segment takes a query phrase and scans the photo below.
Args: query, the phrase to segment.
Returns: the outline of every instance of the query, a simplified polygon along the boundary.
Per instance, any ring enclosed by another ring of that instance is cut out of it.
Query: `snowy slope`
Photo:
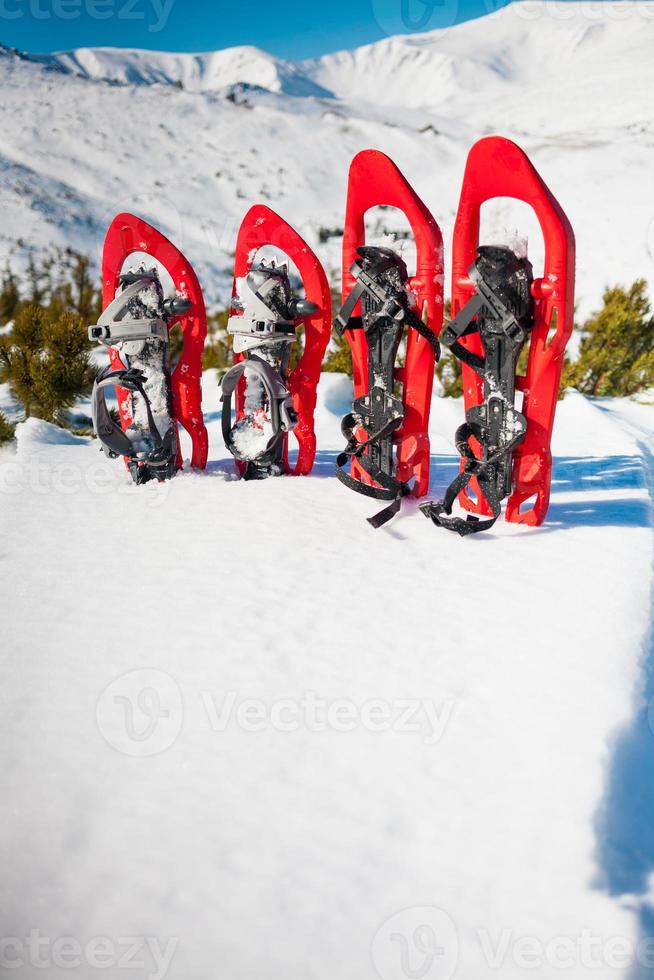
[[[639,665],[649,620],[652,500],[648,489],[654,408],[629,401],[589,401],[572,394],[559,406],[553,500],[548,523],[537,530],[499,524],[488,534],[466,541],[433,528],[410,503],[390,528],[375,534],[364,521],[375,505],[344,490],[333,476],[334,453],[342,444],[337,422],[352,393],[347,378],[323,376],[318,414],[319,458],[312,478],[235,482],[220,436],[218,387],[212,371],[204,378],[212,460],[206,475],[183,474],[167,485],[132,488],[121,466],[97,453],[97,444],[73,438],[34,420],[19,429],[18,449],[0,455],[0,594],[11,597],[10,643],[2,645],[2,738],[5,751],[1,904],[6,936],[76,937],[82,945],[102,935],[117,956],[128,937],[149,937],[134,977],[341,980],[403,980],[403,966],[431,980],[522,980],[526,941],[532,951],[530,976],[550,980],[568,957],[568,976],[629,980],[649,902],[651,815],[643,810],[644,836],[621,841],[608,833],[602,813],[630,821],[639,800],[620,796],[621,773],[612,781],[615,739],[639,712]],[[433,495],[442,491],[457,467],[451,441],[462,405],[435,398],[432,415]],[[615,863],[639,872],[643,887],[615,892]],[[114,980],[125,975],[112,959],[102,975]],[[20,975],[34,980],[44,972],[28,966]],[[399,722],[410,706],[409,731]],[[54,965],[47,977],[68,975]]]
[[[192,92],[209,93],[218,91],[237,82],[259,86],[273,92],[294,96],[330,96],[328,92],[313,82],[300,66],[275,57],[254,47],[241,46],[205,54],[193,55],[111,48],[81,49],[52,55],[34,56],[34,60],[50,68],[89,79],[109,81],[132,85],[148,85],[157,84],[178,86]]]
[[[342,225],[348,163],[357,150],[370,145],[390,153],[434,212],[449,240],[467,151],[476,138],[494,131],[516,139],[532,157],[572,219],[577,235],[580,312],[596,306],[605,284],[652,276],[654,245],[654,173],[651,166],[654,126],[652,110],[654,23],[647,4],[624,2],[605,4],[517,3],[485,18],[442,31],[388,39],[360,49],[295,64],[249,47],[196,55],[100,49],[27,57],[0,48],[1,125],[0,184],[4,219],[0,228],[0,261],[16,252],[19,239],[37,248],[67,243],[97,256],[108,219],[120,209],[131,209],[155,222],[179,241],[199,268],[210,303],[225,299],[237,226],[249,204],[260,199],[283,213],[317,247],[333,279],[338,279],[339,239],[319,244],[320,228],[338,231]],[[518,231],[529,234],[532,259],[543,257],[539,234],[524,206],[499,203],[485,213],[484,235],[497,239]],[[379,233],[397,227],[393,215],[385,214]]]

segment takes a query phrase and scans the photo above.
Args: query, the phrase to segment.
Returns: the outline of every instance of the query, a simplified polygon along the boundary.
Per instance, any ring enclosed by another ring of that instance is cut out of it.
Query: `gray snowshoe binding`
[[[316,312],[318,308],[313,302],[293,297],[287,266],[260,261],[238,285],[238,295],[232,298],[232,313],[228,321],[228,332],[233,338],[233,353],[244,356],[222,378],[222,431],[226,446],[238,462],[245,480],[262,479],[283,474],[285,470],[283,455],[284,435],[295,428],[298,421],[292,398],[287,386],[293,345],[299,320]],[[242,378],[244,383],[242,406],[236,421],[232,422],[232,399]]]
[[[455,444],[464,461],[461,472],[448,489],[442,501],[421,503],[420,510],[436,524],[463,536],[489,529],[501,514],[501,501],[512,492],[513,451],[524,438],[527,428],[526,417],[515,409],[516,373],[518,359],[533,326],[532,267],[528,259],[517,256],[511,248],[500,246],[482,246],[477,249],[477,259],[469,271],[476,293],[441,334],[441,341],[461,361],[472,368],[483,380],[483,401],[466,412],[466,422],[456,431]],[[481,519],[471,514],[463,518],[452,516],[452,508],[457,497],[474,477],[478,480],[479,487],[493,514],[487,519]],[[480,336],[483,354],[475,353],[460,343],[460,339],[473,334]],[[481,455],[476,454],[472,438],[481,449]]]
[[[191,305],[182,298],[165,299],[157,271],[142,267],[120,276],[120,291],[102,314],[97,324],[88,328],[89,338],[117,352],[124,367],[117,370],[110,365],[101,372],[94,385],[92,397],[92,414],[94,431],[105,453],[112,458],[123,456],[135,484],[143,484],[151,480],[164,481],[176,474],[178,449],[177,428],[172,409],[170,353],[168,325],[171,317],[184,313]],[[107,403],[106,391],[118,387],[129,393],[129,419],[123,429]]]

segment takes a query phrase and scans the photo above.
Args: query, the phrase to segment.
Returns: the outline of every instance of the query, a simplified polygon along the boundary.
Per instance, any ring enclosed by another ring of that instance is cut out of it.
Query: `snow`
[[[271,422],[264,417],[260,418],[250,416],[245,419],[236,423],[232,431],[232,436],[235,448],[241,460],[253,460],[266,449],[273,435],[273,427]]]
[[[391,154],[443,227],[447,257],[466,155],[475,140],[494,131],[516,140],[527,151],[568,214],[577,233],[579,317],[598,306],[604,286],[652,277],[654,230],[652,152],[654,134],[650,94],[654,85],[654,18],[647,2],[513,3],[492,15],[445,30],[387,39],[373,45],[304,62],[283,61],[255,48],[238,48],[198,55],[100,49],[27,58],[0,48],[2,151],[0,155],[0,197],[5,217],[0,235],[0,263],[21,253],[19,238],[38,251],[53,245],[71,245],[99,260],[101,239],[114,214],[131,209],[161,227],[186,252],[200,274],[210,305],[227,303],[231,289],[232,254],[238,226],[249,205],[259,200],[279,211],[316,248],[333,282],[339,279],[340,238],[337,234],[321,245],[320,230],[342,228],[348,165],[357,150],[372,146]],[[526,238],[537,275],[542,262],[542,238],[528,206],[502,199],[483,209],[482,226],[486,242]],[[387,233],[399,232],[404,224],[391,209],[383,214]]]
[[[31,453],[40,451],[41,447],[49,445],[81,445],[86,444],[88,440],[77,437],[56,425],[37,418],[30,418],[17,424],[15,433],[19,455],[23,457]]]
[[[204,380],[211,458],[206,474],[185,471],[168,484],[133,487],[120,463],[101,456],[94,441],[73,439],[34,419],[18,427],[18,448],[0,453],[0,569],[11,627],[1,658],[4,762],[3,934],[24,939],[34,927],[53,944],[55,937],[74,937],[83,945],[105,936],[116,956],[103,975],[117,980],[127,937],[143,937],[138,976],[185,980],[298,977],[308,980],[402,980],[402,964],[436,979],[523,978],[527,961],[538,980],[558,975],[557,958],[572,957],[571,977],[631,978],[652,900],[651,813],[643,810],[641,837],[619,837],[639,799],[621,794],[620,746],[646,707],[642,675],[652,582],[652,407],[646,400],[589,400],[573,392],[558,407],[552,504],[546,525],[535,530],[499,522],[489,533],[465,540],[434,528],[410,501],[389,528],[375,533],[364,520],[375,508],[334,479],[334,458],[343,443],[338,424],[353,395],[348,378],[323,374],[317,411],[318,457],[312,477],[239,482],[221,439],[218,378],[208,371]],[[442,493],[457,469],[452,437],[463,412],[459,401],[435,398],[432,413],[432,496]],[[68,975],[53,964],[47,976]]]
[[[219,380],[212,370],[203,379],[211,458],[205,474],[186,470],[169,483],[134,487],[121,463],[102,456],[97,445],[35,418],[17,425],[15,445],[0,450],[1,728],[4,767],[0,966],[20,955],[27,980],[71,975],[60,944],[72,945],[80,976],[124,977],[131,949],[132,976],[156,980],[279,980],[401,980],[411,975],[434,980],[549,980],[565,968],[576,980],[645,980],[654,925],[652,566],[654,392],[637,399],[587,399],[573,391],[558,405],[552,502],[546,524],[537,530],[499,522],[487,533],[463,540],[426,522],[411,499],[388,527],[374,533],[366,522],[374,503],[343,488],[333,475],[342,415],[352,409],[351,381],[331,373],[321,379],[316,421],[319,451],[312,477],[243,482],[221,440]],[[653,19],[648,3],[539,3],[517,2],[480,21],[296,63],[248,47],[197,55],[99,49],[30,57],[1,48],[0,264],[55,245],[76,247],[99,261],[102,236],[116,212],[134,210],[170,235],[197,267],[210,305],[229,301],[235,234],[249,204],[262,199],[296,225],[337,282],[348,163],[362,147],[376,146],[394,158],[443,226],[448,249],[467,149],[482,135],[498,131],[523,145],[567,211],[577,233],[579,315],[598,305],[604,285],[652,276]],[[482,241],[521,243],[539,273],[543,242],[526,206],[501,200],[482,213]],[[453,435],[463,416],[460,400],[433,398],[431,497],[440,497],[458,470]],[[401,242],[404,223],[392,210],[373,215],[376,240]],[[17,421],[17,410],[3,384],[0,409]]]

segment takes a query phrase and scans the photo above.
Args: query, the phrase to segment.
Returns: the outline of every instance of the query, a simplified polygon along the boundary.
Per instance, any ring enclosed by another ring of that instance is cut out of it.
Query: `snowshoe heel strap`
[[[247,358],[232,367],[223,377],[221,382],[222,398],[222,431],[226,446],[235,458],[242,461],[264,463],[270,460],[285,433],[293,430],[298,425],[292,398],[281,377],[274,367],[254,354],[250,354]],[[232,423],[232,398],[239,382],[246,371],[256,376],[265,390],[270,407],[272,434],[265,446],[255,458],[243,455],[236,445]]]
[[[94,431],[107,455],[113,458],[120,456],[125,457],[135,482],[140,484],[152,479],[169,479],[176,471],[177,446],[175,429],[171,427],[161,436],[152,412],[151,404],[144,387],[145,377],[138,369],[114,370],[107,366],[100,374],[94,384],[92,396],[92,418]],[[112,416],[106,401],[106,389],[120,387],[139,393],[145,407],[148,424],[148,434],[155,447],[148,453],[137,452],[132,441]]]

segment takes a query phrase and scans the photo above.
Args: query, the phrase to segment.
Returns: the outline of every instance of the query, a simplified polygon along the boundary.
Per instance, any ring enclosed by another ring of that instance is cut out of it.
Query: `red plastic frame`
[[[246,277],[259,250],[265,246],[275,247],[293,261],[301,277],[307,298],[318,306],[318,311],[312,316],[304,318],[305,344],[302,356],[290,375],[287,383],[298,418],[298,424],[294,431],[299,447],[296,464],[291,469],[288,456],[288,434],[284,435],[283,462],[286,473],[293,475],[306,475],[310,473],[315,459],[316,441],[314,426],[314,414],[323,358],[331,335],[331,295],[326,275],[316,255],[298,233],[281,217],[265,205],[253,205],[244,217],[238,233],[235,258],[233,296],[237,295],[237,281]],[[244,413],[244,379],[240,380],[235,393],[236,419],[242,418]],[[235,354],[235,364],[243,360],[244,354]],[[238,470],[242,473],[246,465],[237,461]]]
[[[468,156],[454,232],[452,282],[452,318],[468,302],[475,290],[467,272],[475,259],[479,239],[481,206],[495,197],[509,197],[525,202],[533,208],[540,224],[545,242],[544,274],[533,282],[532,292],[535,302],[535,324],[531,335],[526,376],[517,377],[517,388],[524,393],[523,412],[527,420],[527,432],[524,440],[514,453],[513,490],[507,502],[506,520],[536,526],[543,522],[549,505],[552,461],[550,445],[565,348],[573,329],[574,312],[575,241],[571,225],[560,206],[523,151],[509,139],[493,136],[479,140],[472,148]],[[466,411],[483,400],[483,382],[470,367],[463,365],[463,385]],[[492,513],[474,479],[470,485],[477,496],[476,502],[464,491],[458,499],[466,509],[484,515]],[[482,352],[480,337],[473,335],[461,341],[477,354]],[[535,503],[524,512],[520,506],[534,495]]]
[[[436,221],[391,159],[378,150],[363,150],[352,159],[349,174],[343,247],[343,300],[348,296],[355,284],[350,269],[356,258],[357,249],[366,242],[365,215],[370,208],[384,205],[398,208],[406,215],[413,233],[417,250],[416,276],[411,277],[409,284],[416,296],[419,316],[426,307],[428,326],[438,335],[441,331],[443,316],[443,248],[441,231]],[[431,344],[414,330],[408,330],[406,366],[395,373],[403,386],[404,422],[395,435],[398,479],[406,483],[415,476],[414,496],[420,497],[427,493],[429,485],[430,450],[428,427],[433,385],[435,357]],[[352,352],[355,398],[363,396],[368,389],[368,353],[366,335],[360,330],[347,330],[345,334]],[[369,485],[375,483],[354,460],[352,466],[353,476]],[[360,313],[360,305],[355,312]]]
[[[103,304],[105,308],[115,298],[124,262],[134,252],[146,253],[164,266],[170,275],[178,292],[192,303],[191,309],[181,316],[170,319],[170,327],[180,324],[183,335],[183,352],[171,376],[173,417],[188,433],[192,442],[192,466],[203,469],[206,465],[208,452],[208,437],[203,418],[201,403],[202,356],[207,330],[206,313],[201,287],[192,266],[180,251],[164,236],[145,221],[129,213],[121,213],[114,218],[107,232],[102,258]],[[117,388],[117,395],[121,424],[124,431],[131,423],[131,396],[125,389]],[[117,348],[110,348],[110,363],[115,370],[124,369]],[[180,469],[183,461],[178,435],[177,465]]]

